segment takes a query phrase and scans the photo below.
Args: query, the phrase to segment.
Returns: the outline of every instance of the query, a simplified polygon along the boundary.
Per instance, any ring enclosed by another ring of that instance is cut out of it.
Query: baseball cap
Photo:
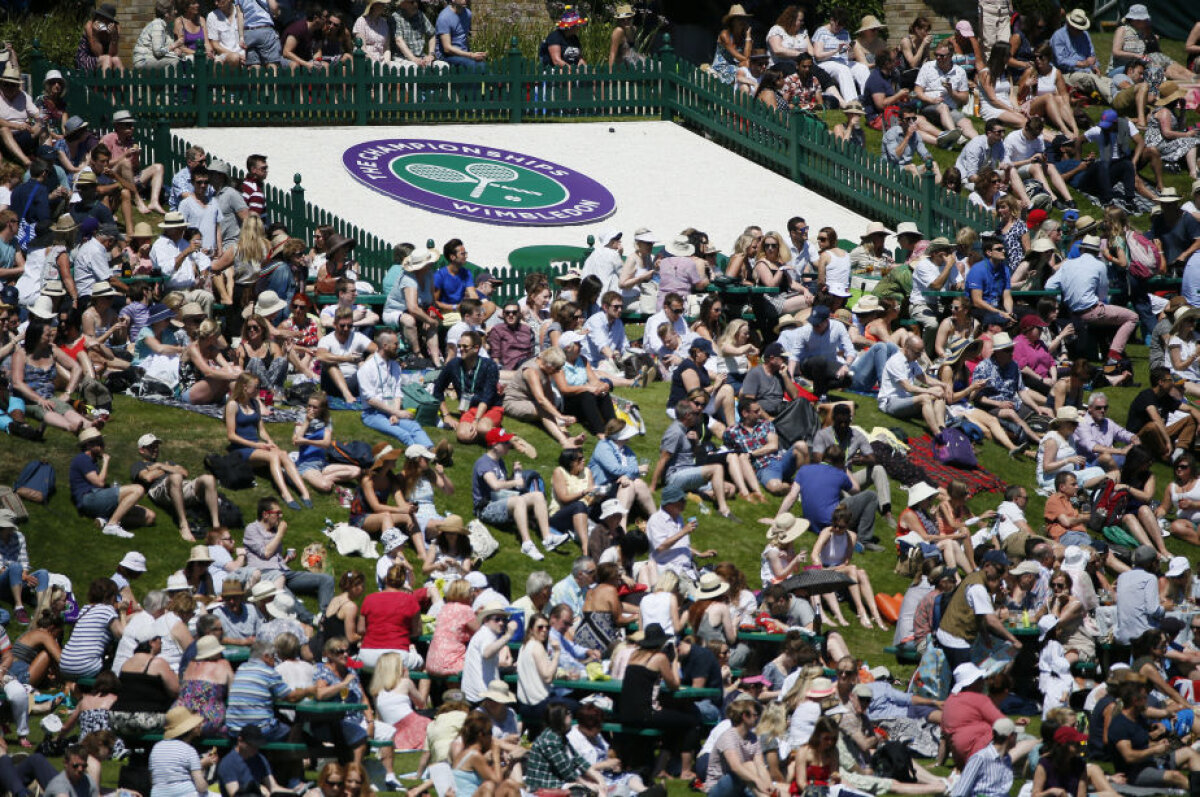
[[[982,563],[985,564],[991,563],[1000,565],[1006,568],[1009,564],[1009,560],[1006,554],[1003,551],[993,550],[986,552],[982,558]]]
[[[783,345],[776,341],[773,341],[765,347],[762,355],[764,359],[775,356],[785,356],[785,351]]]
[[[1040,571],[1040,565],[1032,560],[1026,560],[1011,570],[1011,575],[1018,576],[1028,574],[1032,574],[1037,575]]]
[[[137,448],[143,448],[148,447],[162,440],[152,433],[147,433],[138,438],[137,443]]]
[[[471,571],[465,577],[468,584],[472,587],[478,589],[485,589],[489,585],[485,574],[479,571]]]
[[[485,442],[490,447],[503,442],[508,442],[514,439],[514,435],[506,432],[501,428],[496,427],[486,432]]]
[[[1033,230],[1042,224],[1048,217],[1047,211],[1040,209],[1034,209],[1029,212],[1026,219],[1026,224],[1029,230]]]
[[[1102,112],[1098,125],[1102,129],[1110,129],[1114,127],[1119,117],[1118,111],[1112,109],[1108,109]]]
[[[1079,744],[1084,742],[1088,739],[1087,735],[1075,728],[1068,725],[1064,725],[1055,730],[1053,737],[1053,741],[1057,744]]]
[[[824,305],[819,305],[814,307],[809,319],[809,323],[814,326],[828,320],[830,316],[830,310],[828,306]]]

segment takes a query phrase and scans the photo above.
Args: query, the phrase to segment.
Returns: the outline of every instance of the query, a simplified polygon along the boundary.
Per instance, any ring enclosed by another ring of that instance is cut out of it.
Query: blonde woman
[[[242,374],[242,368],[227,362],[222,354],[221,325],[213,319],[205,319],[199,326],[196,339],[186,348],[180,359],[180,398],[186,403],[199,405],[216,404],[226,396],[230,384]]]
[[[678,593],[680,582],[677,574],[672,571],[663,571],[654,584],[653,592],[644,596],[638,606],[639,612],[639,628],[644,629],[656,622],[670,636],[680,633],[685,626],[680,611],[680,602]]]
[[[393,765],[394,750],[399,747],[402,751],[422,747],[430,720],[415,711],[426,707],[427,699],[416,686],[398,653],[386,653],[379,658],[373,672],[369,690],[376,708],[376,717],[373,723],[373,740],[391,743],[379,749],[379,757],[385,771],[385,780],[389,790],[398,791],[404,789],[395,776]]]
[[[566,360],[561,347],[547,348],[517,368],[517,377],[508,383],[503,400],[504,415],[515,419],[541,424],[545,431],[563,448],[580,447],[585,435],[569,436],[565,430],[577,421],[573,416],[563,414],[554,403],[552,376],[564,367]]]
[[[741,384],[752,365],[759,355],[759,350],[751,340],[751,332],[748,322],[739,318],[730,321],[716,342],[717,355],[708,361],[709,370],[716,374],[726,374],[726,383],[736,392],[740,390]]]
[[[762,236],[744,232],[736,241],[732,253],[726,266],[725,275],[746,285],[752,284],[753,267],[758,255],[760,243]]]
[[[286,506],[290,509],[312,508],[312,502],[306,485],[297,470],[296,466],[286,452],[272,441],[263,419],[264,408],[258,398],[259,380],[252,375],[244,372],[237,377],[229,391],[229,399],[225,406],[224,418],[230,451],[235,451],[252,464],[265,465],[269,468],[272,479]],[[295,501],[288,487],[288,480],[296,486],[301,498],[301,504]]]
[[[243,222],[236,246],[226,249],[212,265],[211,270],[214,275],[213,288],[217,294],[219,303],[234,304],[234,285],[244,297],[242,304],[249,304],[251,290],[255,284],[262,264],[268,259],[270,245],[260,217],[250,213]]]
[[[779,232],[771,231],[764,234],[760,242],[758,256],[755,262],[753,272],[756,283],[762,286],[780,288],[780,293],[765,295],[779,314],[791,313],[799,320],[807,320],[813,301],[812,294],[800,285],[794,285],[786,267],[790,259],[790,252],[786,239]]]
[[[636,66],[644,62],[645,56],[638,52],[636,48],[636,41],[637,31],[634,23],[635,13],[630,3],[616,5],[613,18],[613,28],[610,38],[610,46],[608,62],[610,70],[619,64],[626,66]]]
[[[805,549],[798,552],[794,550],[793,544],[810,526],[809,520],[797,518],[789,512],[783,512],[775,518],[767,532],[767,543],[760,556],[760,577],[764,589],[772,584],[779,583],[799,570],[808,561],[808,553]]]

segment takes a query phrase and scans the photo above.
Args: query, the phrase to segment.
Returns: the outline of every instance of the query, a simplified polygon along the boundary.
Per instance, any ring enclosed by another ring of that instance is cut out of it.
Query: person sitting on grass
[[[80,514],[93,518],[102,524],[102,532],[107,535],[128,538],[135,536],[123,528],[122,520],[135,527],[153,525],[156,518],[154,511],[137,505],[146,492],[143,486],[135,484],[108,484],[108,468],[111,457],[105,450],[105,439],[98,429],[89,427],[79,434],[80,453],[71,460],[69,474],[70,489],[72,500]]]
[[[699,421],[701,414],[699,407],[689,399],[681,399],[675,405],[675,421],[669,425],[663,435],[660,451],[649,486],[652,493],[661,485],[678,487],[685,492],[710,490],[719,512],[724,518],[731,515],[726,499],[733,494],[733,485],[728,485],[725,481],[724,465],[719,462],[697,465],[695,448],[700,436]]]
[[[188,521],[186,507],[204,508],[213,527],[220,526],[217,485],[214,475],[204,474],[188,480],[188,470],[170,461],[160,462],[159,457],[161,439],[152,433],[146,433],[137,440],[138,451],[142,458],[130,468],[131,481],[144,487],[151,500],[161,507],[173,509],[182,538],[187,541],[195,541]]]
[[[333,446],[332,421],[326,394],[318,390],[307,401],[305,418],[295,425],[291,442],[299,448],[296,465],[301,477],[316,490],[323,493],[330,493],[339,482],[356,481],[362,473],[361,467],[355,464],[342,462],[330,462],[328,452]]]
[[[514,523],[522,540],[521,551],[536,562],[545,558],[529,536],[529,513],[532,512],[545,547],[550,551],[569,539],[569,535],[552,532],[549,526],[548,511],[545,496],[541,490],[527,491],[527,483],[519,462],[514,463],[512,478],[503,459],[513,446],[514,436],[499,428],[493,428],[486,434],[487,450],[475,463],[472,474],[472,490],[474,510],[477,518],[486,523],[494,525]]]
[[[937,435],[945,426],[946,406],[950,393],[942,383],[928,376],[918,362],[925,349],[922,339],[916,335],[911,335],[905,341],[900,350],[888,358],[881,377],[878,395],[878,405],[881,412],[894,418],[909,419],[921,415],[931,434]]]
[[[267,410],[258,397],[259,380],[251,374],[244,372],[237,377],[230,389],[230,400],[225,404],[224,419],[230,452],[235,452],[252,465],[265,465],[269,468],[272,480],[286,506],[292,510],[301,510],[301,503],[306,508],[312,509],[312,502],[305,483],[298,473],[296,466],[286,452],[274,443],[267,431],[264,416]],[[296,487],[300,495],[300,503],[295,502],[288,486],[289,482]]]
[[[1025,386],[1020,369],[1014,359],[1014,343],[1008,333],[1000,332],[992,336],[992,352],[990,357],[980,361],[971,378],[972,383],[980,382],[986,385],[975,397],[976,404],[1000,420],[1016,426],[1031,441],[1041,442],[1042,436],[1036,433],[1027,421],[1035,415],[1054,416],[1043,397]]]

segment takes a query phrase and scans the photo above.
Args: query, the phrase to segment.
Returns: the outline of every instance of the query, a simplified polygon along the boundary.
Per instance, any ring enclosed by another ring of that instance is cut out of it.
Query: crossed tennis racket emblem
[[[541,192],[505,185],[518,179],[518,173],[509,167],[494,163],[484,162],[474,162],[465,166],[463,171],[437,165],[417,163],[405,165],[405,170],[417,177],[443,183],[476,183],[469,196],[474,199],[478,199],[488,187],[494,186],[502,190],[535,196],[542,196]]]

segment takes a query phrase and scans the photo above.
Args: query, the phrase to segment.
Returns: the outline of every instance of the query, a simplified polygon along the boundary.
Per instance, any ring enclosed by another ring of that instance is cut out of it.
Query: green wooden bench
[[[918,651],[914,648],[907,646],[888,646],[884,648],[884,652],[894,655],[900,664],[918,664],[921,657]]]
[[[603,723],[601,727],[603,731],[618,734],[651,738],[661,737],[663,733],[662,729],[634,726],[627,726],[620,723]]]

